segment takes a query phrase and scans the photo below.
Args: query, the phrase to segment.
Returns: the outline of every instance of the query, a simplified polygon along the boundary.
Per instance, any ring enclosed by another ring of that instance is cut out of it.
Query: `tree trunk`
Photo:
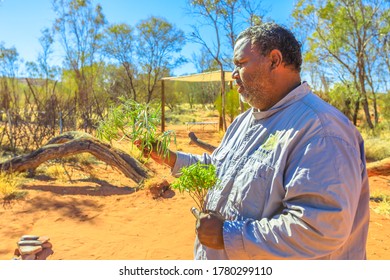
[[[225,81],[225,72],[224,72],[222,64],[220,64],[221,74],[221,108],[222,113],[221,114],[221,120],[219,121],[223,122],[220,124],[220,130],[224,131],[224,133],[227,129],[226,118],[226,106]]]
[[[357,101],[355,103],[353,114],[353,123],[356,127],[357,126],[358,110],[359,112],[360,103],[361,102]]]
[[[368,125],[371,130],[372,128],[373,130],[374,126],[372,122],[371,117],[369,110],[369,107],[367,98],[366,95],[362,101],[362,104],[366,119]]]
[[[367,123],[370,129],[371,129],[375,128],[372,122],[368,103],[367,93],[365,88],[366,76],[365,66],[365,62],[363,58],[364,56],[359,54],[358,59],[358,75],[360,86],[361,103],[362,105],[366,120]]]
[[[103,143],[97,139],[86,133],[76,131],[72,131],[61,135],[52,139],[44,146],[34,151],[29,154],[15,157],[0,164],[0,172],[22,172],[36,168],[43,163],[49,160],[66,157],[85,152],[92,154],[98,159],[116,168],[127,177],[138,183],[145,179],[150,177],[150,171],[135,159],[128,154],[107,144]]]

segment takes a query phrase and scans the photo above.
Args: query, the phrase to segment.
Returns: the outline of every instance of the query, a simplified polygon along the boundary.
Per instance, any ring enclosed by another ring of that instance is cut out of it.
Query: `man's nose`
[[[239,77],[239,72],[237,67],[235,67],[232,73],[232,78],[234,79],[238,79]]]

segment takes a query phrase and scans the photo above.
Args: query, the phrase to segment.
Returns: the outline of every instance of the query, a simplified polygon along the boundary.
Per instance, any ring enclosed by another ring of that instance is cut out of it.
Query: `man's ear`
[[[270,52],[269,56],[271,63],[271,70],[278,68],[281,64],[282,66],[283,58],[282,53],[277,49],[275,49]]]

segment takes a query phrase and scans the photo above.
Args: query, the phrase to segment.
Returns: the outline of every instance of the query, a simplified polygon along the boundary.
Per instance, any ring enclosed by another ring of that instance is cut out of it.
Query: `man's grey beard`
[[[239,95],[241,102],[249,104],[247,100],[244,96],[243,94],[239,94]]]

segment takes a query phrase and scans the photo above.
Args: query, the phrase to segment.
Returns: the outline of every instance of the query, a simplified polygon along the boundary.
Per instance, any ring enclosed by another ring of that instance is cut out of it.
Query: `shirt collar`
[[[252,114],[255,120],[258,120],[267,118],[286,107],[300,99],[312,91],[307,83],[308,82],[303,82],[303,83],[290,92],[282,99],[269,109],[265,111],[260,111],[256,109],[252,108]]]

